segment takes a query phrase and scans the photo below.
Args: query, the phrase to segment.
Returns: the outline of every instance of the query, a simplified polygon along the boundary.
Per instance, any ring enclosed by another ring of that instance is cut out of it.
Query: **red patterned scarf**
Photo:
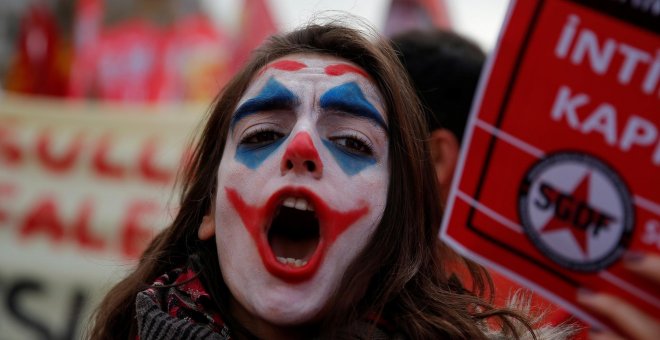
[[[151,287],[139,293],[136,298],[138,329],[139,339],[145,340],[156,339],[230,339],[229,331],[218,312],[210,296],[199,280],[198,276],[191,268],[177,268],[157,278]]]

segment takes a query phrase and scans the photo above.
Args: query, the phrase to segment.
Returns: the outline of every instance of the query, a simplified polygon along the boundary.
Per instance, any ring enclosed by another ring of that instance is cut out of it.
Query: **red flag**
[[[47,6],[40,4],[35,4],[30,7],[25,15],[21,20],[19,35],[17,40],[16,53],[12,61],[6,77],[6,89],[10,91],[33,94],[56,96],[63,96],[65,91],[69,73],[71,49],[66,39],[62,39],[61,35],[58,29],[55,16]]]
[[[425,8],[435,26],[441,28],[451,28],[451,22],[448,10],[444,0],[420,0],[421,5]]]
[[[392,0],[384,31],[386,36],[392,36],[405,31],[417,29],[426,30],[436,27],[447,29],[451,28],[450,16],[444,0]]]
[[[246,0],[244,4],[241,26],[237,37],[235,46],[230,70],[234,73],[240,68],[249,57],[250,52],[257,47],[269,36],[277,32],[277,29],[271,15],[265,0]]]

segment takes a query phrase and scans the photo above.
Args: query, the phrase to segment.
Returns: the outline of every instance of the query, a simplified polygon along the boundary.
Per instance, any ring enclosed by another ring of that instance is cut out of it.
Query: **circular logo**
[[[609,266],[620,257],[629,242],[634,226],[634,214],[630,193],[621,179],[610,167],[592,156],[574,152],[564,152],[550,155],[533,165],[521,183],[518,201],[518,210],[521,222],[526,233],[536,247],[551,260],[568,269],[588,272],[601,270]]]

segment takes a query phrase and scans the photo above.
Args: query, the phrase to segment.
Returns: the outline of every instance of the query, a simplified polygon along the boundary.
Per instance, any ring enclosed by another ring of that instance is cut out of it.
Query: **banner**
[[[624,254],[660,251],[660,69],[659,2],[649,1],[534,0],[513,1],[496,51],[489,61],[470,122],[458,171],[459,177],[454,182],[441,237],[465,255],[486,263],[545,296],[591,324],[604,328],[606,323],[582,308],[575,301],[577,290],[581,288],[618,295],[652,315],[660,314],[660,291],[651,283],[627,271],[621,264]]]
[[[176,211],[178,197],[172,188],[180,165],[186,158],[194,129],[199,124],[206,107],[173,105],[163,108],[144,106],[109,106],[19,97],[3,97],[0,101],[0,329],[3,339],[78,339],[89,322],[87,318],[108,289],[132,268],[138,256],[156,232],[167,225]]]

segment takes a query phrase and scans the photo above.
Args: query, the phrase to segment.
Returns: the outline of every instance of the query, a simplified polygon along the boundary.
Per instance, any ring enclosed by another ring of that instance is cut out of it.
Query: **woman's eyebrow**
[[[387,126],[381,114],[365,97],[359,86],[354,81],[331,88],[320,97],[320,104],[321,108],[341,111],[347,114],[368,119],[372,121],[387,131]]]
[[[230,127],[233,127],[240,120],[252,114],[263,111],[282,109],[290,109],[298,105],[299,101],[298,97],[292,92],[272,77],[271,77],[256,97],[251,98],[239,106],[237,110],[235,111],[231,120]]]

